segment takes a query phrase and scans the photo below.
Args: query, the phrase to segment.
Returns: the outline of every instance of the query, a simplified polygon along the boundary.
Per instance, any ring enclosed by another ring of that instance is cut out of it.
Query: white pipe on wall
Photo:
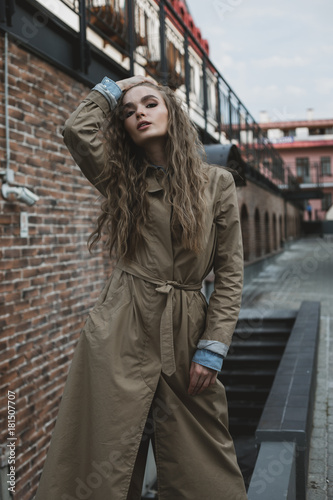
[[[4,39],[4,97],[5,119],[5,158],[5,170],[0,172],[0,175],[4,176],[5,180],[11,184],[15,183],[14,182],[14,173],[12,169],[10,169],[10,158],[11,154],[10,147],[10,140],[9,117],[8,90],[8,34],[9,33],[5,32]]]

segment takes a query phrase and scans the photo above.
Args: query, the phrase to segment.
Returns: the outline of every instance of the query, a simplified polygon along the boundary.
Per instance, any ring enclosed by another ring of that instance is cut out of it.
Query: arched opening
[[[256,208],[255,213],[255,255],[256,257],[260,257],[261,255],[261,235],[260,220],[260,216],[258,208]]]
[[[249,243],[249,219],[248,212],[247,208],[245,204],[243,204],[241,210],[241,227],[243,244],[244,260],[244,261],[248,261],[249,259],[250,252]]]
[[[276,216],[274,212],[272,219],[273,239],[273,250],[277,250],[277,231]]]
[[[265,252],[266,254],[270,253],[270,225],[268,212],[266,210],[265,215],[265,225],[264,223],[265,229]]]
[[[284,238],[283,231],[282,219],[282,215],[280,215],[279,218],[279,246],[282,247],[283,247]]]

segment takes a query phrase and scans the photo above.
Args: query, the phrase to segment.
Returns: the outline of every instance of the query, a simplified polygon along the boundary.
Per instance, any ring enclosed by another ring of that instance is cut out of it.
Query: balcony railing
[[[158,2],[146,0],[59,0],[80,16],[81,43],[86,40],[86,27],[90,28],[102,38],[105,46],[109,45],[118,50],[123,60],[129,62],[129,72],[133,74],[136,66],[141,66],[147,74],[151,75],[158,81],[166,84],[182,93],[190,112],[193,110],[201,116],[201,135],[204,143],[217,142],[236,144],[241,150],[244,160],[254,169],[261,173],[277,186],[286,186],[290,189],[297,186],[297,180],[290,170],[286,168],[282,159],[278,152],[268,140],[250,113],[208,57],[208,43],[201,39],[200,29],[194,28],[191,16],[182,15],[182,10],[177,8],[177,0],[162,0]]]
[[[326,166],[323,168],[319,161],[309,162],[309,163],[300,165],[294,162],[291,162],[287,164],[288,167],[296,178],[301,187],[304,188],[316,186],[317,187],[322,187],[324,183],[328,182],[332,183],[333,179],[331,169]]]
[[[100,34],[105,41],[105,45],[108,43],[116,47],[124,53],[128,52],[129,48],[128,37],[128,21],[126,4],[117,0],[86,0],[87,18],[87,23],[91,26]],[[141,43],[138,36],[136,42],[138,46]]]

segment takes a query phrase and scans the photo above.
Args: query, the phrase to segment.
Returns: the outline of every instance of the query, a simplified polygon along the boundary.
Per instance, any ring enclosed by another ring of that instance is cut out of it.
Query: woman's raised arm
[[[105,188],[101,182],[99,182],[99,178],[104,166],[104,150],[101,131],[101,128],[109,112],[115,105],[122,92],[136,84],[146,82],[154,82],[151,78],[142,76],[136,76],[121,80],[116,83],[106,77],[98,84],[94,88],[72,114],[66,122],[63,132],[64,141],[70,152],[73,158],[85,176],[104,196],[105,194]]]
[[[64,141],[73,158],[87,179],[104,195],[104,189],[102,184],[98,182],[104,165],[104,150],[101,132],[101,127],[106,118],[107,114],[111,109],[107,100],[100,92],[93,90],[84,100],[72,114],[66,122],[63,132]]]

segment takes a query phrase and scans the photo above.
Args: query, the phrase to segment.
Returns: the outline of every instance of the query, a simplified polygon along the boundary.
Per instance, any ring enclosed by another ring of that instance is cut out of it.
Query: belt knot
[[[183,291],[199,291],[202,285],[201,283],[193,284],[184,284],[170,280],[163,280],[150,274],[150,272],[139,264],[129,260],[118,262],[117,267],[129,274],[153,284],[156,285],[156,292],[166,295],[166,304],[161,316],[160,329],[160,344],[161,354],[162,372],[168,376],[171,376],[176,370],[174,351],[173,330],[173,298],[175,289],[179,289]]]

